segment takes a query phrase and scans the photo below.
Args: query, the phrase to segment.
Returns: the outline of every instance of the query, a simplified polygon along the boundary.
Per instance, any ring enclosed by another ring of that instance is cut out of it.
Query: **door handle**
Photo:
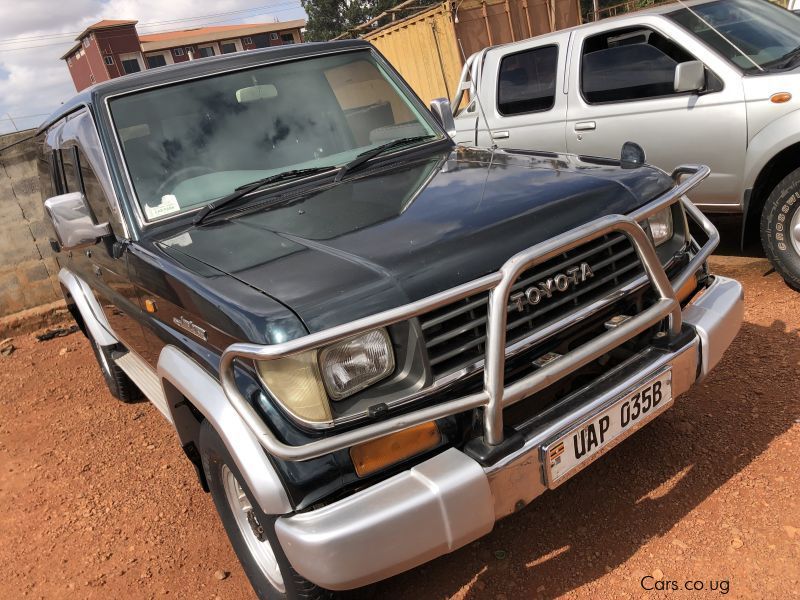
[[[492,136],[491,134],[492,139],[507,139],[511,136],[510,135],[509,131],[505,130],[507,131],[496,131],[492,132]]]
[[[584,121],[582,122],[576,122],[574,126],[574,131],[587,131],[596,129],[596,121]]]

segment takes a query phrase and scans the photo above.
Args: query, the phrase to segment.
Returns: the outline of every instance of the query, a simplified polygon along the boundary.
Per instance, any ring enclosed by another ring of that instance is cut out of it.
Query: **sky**
[[[193,0],[0,0],[0,133],[36,127],[58,106],[76,93],[65,62],[59,59],[75,42],[74,38],[89,25],[102,19],[133,19],[139,21],[137,28],[141,34],[211,25],[279,21],[306,18],[298,0],[216,0],[212,3]]]

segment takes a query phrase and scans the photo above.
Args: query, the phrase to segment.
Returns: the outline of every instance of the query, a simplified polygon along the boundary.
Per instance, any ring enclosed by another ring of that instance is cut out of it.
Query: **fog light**
[[[435,447],[441,442],[441,435],[435,422],[429,422],[361,444],[351,447],[350,453],[358,477],[363,477],[381,469]]]

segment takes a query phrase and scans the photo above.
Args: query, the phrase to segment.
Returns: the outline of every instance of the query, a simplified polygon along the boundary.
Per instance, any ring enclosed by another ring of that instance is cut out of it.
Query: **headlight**
[[[270,392],[286,409],[301,420],[318,423],[323,423],[332,421],[331,410],[319,371],[317,360],[317,351],[313,350],[284,358],[275,360],[258,362],[257,366],[262,379]]]
[[[320,352],[319,363],[326,389],[331,399],[341,400],[388,376],[394,369],[394,358],[387,332],[381,329],[371,331],[327,347]]]
[[[258,371],[269,392],[293,415],[303,421],[313,423],[330,423],[333,419],[329,400],[341,400],[390,375],[395,366],[392,348],[387,332],[380,328],[337,343],[320,350],[312,350],[276,360],[257,362]]]
[[[650,217],[647,221],[649,225],[654,244],[657,247],[665,243],[673,237],[673,230],[672,207],[670,206]]]

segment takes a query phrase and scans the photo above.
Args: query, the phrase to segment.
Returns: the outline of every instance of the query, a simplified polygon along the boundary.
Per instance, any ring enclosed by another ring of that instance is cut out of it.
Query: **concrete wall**
[[[40,193],[33,140],[21,141],[32,135],[33,130],[0,136],[0,152],[0,317],[55,301],[62,297],[57,279],[58,268],[49,242],[50,234],[45,222],[43,203]]]

